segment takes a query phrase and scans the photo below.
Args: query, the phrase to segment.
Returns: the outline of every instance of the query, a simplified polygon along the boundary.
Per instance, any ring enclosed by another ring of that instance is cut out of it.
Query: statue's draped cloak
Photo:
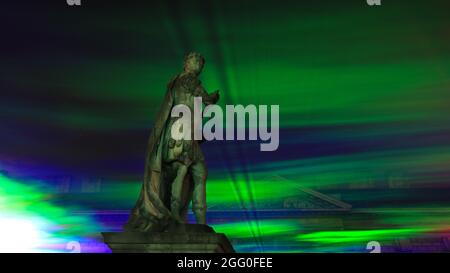
[[[144,231],[163,229],[171,222],[172,217],[168,202],[165,201],[170,194],[170,180],[163,176],[162,152],[163,148],[162,141],[168,123],[173,105],[174,101],[172,90],[176,77],[168,85],[165,97],[161,108],[157,115],[152,131],[149,137],[145,162],[145,169],[143,182],[139,198],[131,213],[130,217],[124,228],[127,230]],[[186,217],[189,201],[192,195],[192,180],[189,174],[185,179],[182,200],[182,216]]]

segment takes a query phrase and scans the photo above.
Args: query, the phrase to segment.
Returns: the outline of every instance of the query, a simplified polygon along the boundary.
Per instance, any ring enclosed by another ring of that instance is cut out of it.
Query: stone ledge
[[[113,253],[127,252],[136,253],[230,253],[235,252],[233,247],[226,236],[221,233],[216,233],[211,227],[204,225],[181,225],[168,228],[168,230],[161,232],[102,232],[104,242],[109,246]]]

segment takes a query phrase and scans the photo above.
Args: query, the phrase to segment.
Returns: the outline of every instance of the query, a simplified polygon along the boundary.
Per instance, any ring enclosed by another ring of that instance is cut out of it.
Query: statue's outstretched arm
[[[219,91],[217,90],[210,94],[200,85],[199,84],[196,91],[198,95],[202,97],[202,101],[207,105],[212,104],[216,104],[219,99]]]

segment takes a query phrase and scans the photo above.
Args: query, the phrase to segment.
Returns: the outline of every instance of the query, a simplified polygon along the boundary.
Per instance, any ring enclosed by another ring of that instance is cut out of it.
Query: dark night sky
[[[448,9],[445,1],[392,3],[388,1],[381,7],[368,7],[364,1],[192,1],[82,1],[81,7],[69,7],[62,1],[9,1],[2,4],[1,28],[0,121],[0,167],[16,175],[53,175],[63,173],[109,176],[141,175],[146,143],[154,115],[161,101],[167,81],[180,70],[183,55],[192,50],[202,52],[207,60],[203,81],[209,90],[221,89],[222,105],[230,103],[281,104],[281,145],[277,152],[266,154],[259,152],[258,143],[206,143],[204,148],[208,163],[214,172],[247,173],[253,168],[261,170],[272,164],[289,175],[297,175],[304,161],[318,160],[317,164],[327,164],[329,158],[340,156],[351,163],[357,157],[376,152],[380,153],[376,159],[382,168],[393,168],[391,162],[405,156],[418,164],[437,162],[449,145],[448,108],[449,67]]]

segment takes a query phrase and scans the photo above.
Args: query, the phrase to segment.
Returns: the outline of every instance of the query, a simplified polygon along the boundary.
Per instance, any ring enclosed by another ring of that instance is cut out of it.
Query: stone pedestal
[[[235,252],[233,247],[225,235],[221,233],[217,233],[210,227],[206,225],[187,224],[170,227],[164,232],[102,232],[104,241],[114,253],[230,253]]]

